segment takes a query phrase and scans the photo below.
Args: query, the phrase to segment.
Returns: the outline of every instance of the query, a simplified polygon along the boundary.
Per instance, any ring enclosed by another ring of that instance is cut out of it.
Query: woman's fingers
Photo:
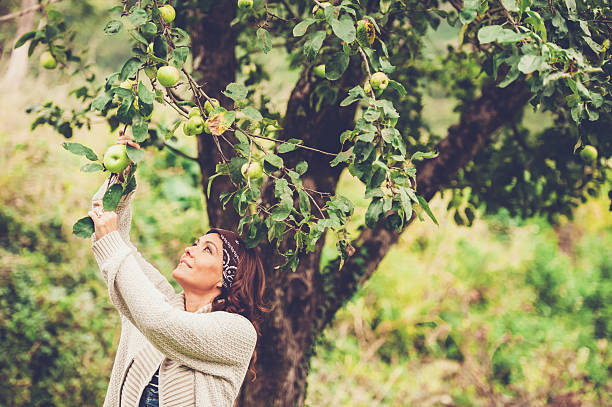
[[[139,148],[141,148],[138,143],[135,142],[131,136],[127,135],[119,135],[117,139],[116,144],[127,144],[135,148],[141,149]]]

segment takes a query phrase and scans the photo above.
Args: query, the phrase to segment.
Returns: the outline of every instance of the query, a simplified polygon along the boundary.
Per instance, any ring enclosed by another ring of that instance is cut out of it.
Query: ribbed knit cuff
[[[125,244],[118,231],[114,231],[109,233],[100,239],[96,241],[93,247],[94,256],[96,261],[99,265],[103,264],[107,260],[114,255],[120,252],[131,251],[130,247]]]

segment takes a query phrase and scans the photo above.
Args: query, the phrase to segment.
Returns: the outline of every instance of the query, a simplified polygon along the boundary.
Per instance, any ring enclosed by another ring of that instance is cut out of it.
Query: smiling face
[[[205,294],[221,288],[223,283],[222,266],[223,268],[223,244],[218,234],[214,233],[210,233],[201,237],[191,246],[185,248],[184,252],[180,259],[179,263],[172,273],[173,278],[181,285],[186,292],[191,292],[199,294]]]

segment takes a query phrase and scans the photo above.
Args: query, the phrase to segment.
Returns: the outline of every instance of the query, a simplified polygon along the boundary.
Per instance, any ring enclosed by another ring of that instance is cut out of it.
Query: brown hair
[[[265,306],[263,299],[265,288],[265,275],[263,265],[259,256],[255,248],[247,249],[244,243],[235,232],[216,229],[215,233],[231,234],[233,239],[238,240],[243,249],[245,248],[242,252],[237,266],[237,270],[230,288],[222,287],[222,292],[212,301],[212,311],[225,311],[239,314],[247,318],[254,326],[258,337],[261,335],[259,326],[263,319],[263,314],[272,310]],[[249,371],[253,376],[252,382],[256,381],[256,373],[254,368],[257,358],[257,352],[255,348],[249,366]]]

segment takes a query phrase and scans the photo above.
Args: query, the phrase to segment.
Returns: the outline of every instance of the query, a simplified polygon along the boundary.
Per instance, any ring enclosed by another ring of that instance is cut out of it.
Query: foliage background
[[[339,314],[318,345],[308,382],[307,406],[569,405],[611,405],[612,388],[612,217],[608,211],[607,187],[576,210],[573,221],[562,218],[555,227],[542,218],[520,219],[503,212],[479,217],[470,228],[458,226],[446,209],[451,196],[438,196],[430,203],[441,226],[419,221],[409,228],[373,276]],[[0,122],[0,344],[0,404],[10,406],[96,406],[102,404],[119,336],[119,318],[108,297],[87,243],[70,235],[73,222],[81,216],[104,176],[79,173],[80,160],[61,148],[62,138],[44,126],[31,131],[27,107],[50,99],[68,106],[69,78],[31,66],[27,81],[18,90],[3,94],[0,103],[3,118]],[[142,252],[179,288],[169,276],[184,246],[207,229],[196,164],[167,152],[149,150],[139,170],[138,196],[135,202],[132,237]],[[110,1],[100,1],[68,13],[103,77],[114,70],[127,53],[120,37],[103,38],[102,31]],[[440,134],[457,119],[457,96],[422,82],[425,125],[431,135]],[[275,95],[271,105],[281,109],[298,74],[278,49],[271,56],[255,56],[265,62],[272,79],[261,84],[262,93]],[[457,42],[457,29],[443,25],[427,36],[426,62],[441,67],[446,44]],[[102,152],[115,137],[101,121],[90,131],[78,130],[73,138]],[[346,173],[339,190],[358,203],[364,186]],[[528,114],[522,123],[535,133],[550,124],[549,116]],[[10,50],[12,24],[0,26],[3,48],[0,73]],[[195,155],[195,140],[184,137],[180,148]],[[154,121],[165,121],[170,113],[156,107]],[[336,250],[330,243],[323,261],[333,259]],[[362,202],[354,218],[361,220],[367,204]]]

